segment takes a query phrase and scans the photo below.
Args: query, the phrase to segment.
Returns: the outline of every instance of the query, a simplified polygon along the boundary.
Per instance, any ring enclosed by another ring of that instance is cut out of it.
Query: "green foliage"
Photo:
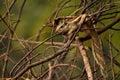
[[[32,55],[29,55],[30,58],[38,53],[40,54],[35,59],[29,60],[32,62],[36,62],[55,54],[58,50],[62,48],[62,46],[67,43],[64,43],[60,45],[52,44],[52,40],[54,42],[59,42],[57,43],[63,42],[64,38],[63,35],[59,35],[53,38],[46,41],[44,42],[51,42],[48,44],[43,43],[43,44],[36,48],[34,47],[37,45],[41,42],[45,40],[55,34],[54,30],[53,25],[51,27],[48,25],[43,28],[39,36],[40,36],[38,40],[37,41],[36,36],[38,36],[39,32],[43,26],[49,22],[49,20],[53,22],[56,17],[66,16],[79,16],[81,11],[83,7],[75,14],[73,15],[73,13],[80,5],[81,0],[26,0],[26,3],[22,11],[21,17],[16,29],[13,37],[11,37],[12,32],[10,32],[10,30],[8,26],[1,20],[0,23],[0,36],[6,36],[5,38],[1,37],[0,38],[0,56],[5,53],[9,52],[9,58],[11,59],[8,63],[7,70],[9,71],[6,73],[9,73],[15,64],[21,60],[25,55],[31,51]],[[81,57],[80,53],[76,47],[77,46],[73,46],[68,48],[70,49],[64,59],[61,60],[61,64],[63,63],[67,64],[71,64],[75,65],[75,69],[74,69],[67,65],[68,66],[61,66],[64,68],[59,68],[59,67],[52,69],[59,72],[60,74],[56,76],[64,76],[63,74],[67,74],[66,76],[70,76],[74,78],[74,77],[78,76],[83,73],[82,71],[83,68],[84,70],[84,65],[82,55]],[[108,40],[109,39],[109,35],[112,35],[111,40],[112,44],[119,50],[117,52],[116,49],[112,48],[112,54],[115,59],[119,64],[120,57],[119,53],[120,49],[120,31],[118,30],[114,30],[110,29],[101,34],[100,37],[101,37],[104,47],[105,51],[104,49],[106,55],[110,55],[110,48]],[[99,28],[103,28],[111,23],[118,17],[120,16],[119,12],[117,13],[106,15],[105,14],[110,13],[117,11],[119,11],[119,7],[118,9],[110,10],[105,12],[104,15],[105,16],[100,17],[99,22],[98,20],[97,27]],[[11,23],[12,23],[10,27],[12,29],[19,15],[19,11],[21,7],[22,3],[22,0],[17,0],[13,6],[10,12],[10,18],[8,15],[5,17],[5,21],[10,24]],[[56,67],[55,59],[57,63],[57,59],[59,61],[60,56],[59,56],[40,65],[35,66],[33,69],[35,69],[36,75],[42,75],[38,73],[40,72],[44,73],[46,71],[48,73],[49,68],[48,64],[55,65]],[[87,53],[93,68],[94,63],[94,59],[91,50],[91,40],[89,40],[84,42],[85,46],[86,46],[90,49],[87,49]],[[4,15],[7,11],[6,4],[7,4],[7,0],[1,0],[0,5],[0,17]],[[101,5],[102,3],[88,9],[88,12],[86,11],[88,14],[94,12],[96,12]],[[115,72],[119,76],[120,72],[120,66],[113,64],[113,68]],[[3,62],[0,58],[0,78],[2,74]],[[90,35],[83,32],[79,32],[78,36],[83,37],[87,35]],[[120,23],[117,23],[119,24],[113,26],[113,28],[118,29],[120,29]],[[79,80],[79,78],[84,79],[88,75],[84,75],[84,78],[79,77],[75,79]],[[108,70],[112,68],[110,66],[109,68],[110,63],[107,63]],[[9,50],[9,43],[11,40],[12,42]],[[102,4],[106,4],[106,0],[102,2],[104,3]],[[106,62],[111,62],[106,58]],[[23,61],[23,64],[25,60],[26,62],[28,57]],[[53,15],[53,14],[56,10],[56,14]],[[111,17],[112,15],[112,18],[108,19],[107,18]],[[31,50],[35,48],[36,49],[32,51]],[[115,1],[120,1],[118,0],[112,0]],[[109,76],[113,75],[111,74],[111,72]],[[8,1],[12,2],[12,0]],[[74,45],[75,41],[73,41]],[[16,62],[12,62],[12,60],[14,61]],[[99,71],[97,74],[99,75]],[[45,75],[45,79],[47,75]],[[118,76],[118,80],[120,79]],[[82,69],[80,70],[77,68]],[[93,0],[88,1],[89,2]],[[18,72],[20,71],[19,69]]]

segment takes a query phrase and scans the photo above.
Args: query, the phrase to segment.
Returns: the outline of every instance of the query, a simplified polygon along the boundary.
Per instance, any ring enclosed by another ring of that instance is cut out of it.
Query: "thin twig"
[[[113,58],[112,47],[111,42],[112,34],[110,34],[109,37],[109,45],[110,51],[109,49],[110,54],[111,64],[112,76],[112,80],[115,80],[115,75],[113,62]]]

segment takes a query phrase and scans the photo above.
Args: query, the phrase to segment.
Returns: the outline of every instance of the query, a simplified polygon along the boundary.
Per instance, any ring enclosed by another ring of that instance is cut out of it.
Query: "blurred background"
[[[11,32],[1,18],[0,23],[0,59],[0,77],[2,77],[3,68],[4,64],[4,57],[2,57],[5,52],[6,54],[7,50],[10,53],[9,57],[10,57],[7,68],[6,77],[9,76],[9,73],[15,64],[31,49],[38,44],[37,42],[37,40],[35,44],[29,43],[25,43],[25,41],[20,41],[22,40],[26,40],[35,41],[36,39],[37,34],[38,36],[39,31],[44,24],[46,24],[53,13],[57,8],[57,7],[59,8],[58,4],[64,0],[26,0],[26,2],[24,8],[23,8],[21,17],[14,34],[14,37],[12,37],[13,41],[11,44],[9,51],[8,50],[8,48],[10,41],[10,36]],[[103,42],[104,50],[107,53],[105,54],[109,53],[110,48],[109,45],[108,39],[110,38],[109,35],[112,35],[111,40],[111,41],[115,47],[115,48],[112,49],[113,54],[113,58],[117,61],[118,61],[118,65],[113,64],[114,66],[114,68],[115,74],[119,74],[116,76],[120,76],[120,41],[120,31],[118,30],[114,31],[114,30],[109,29],[101,35],[101,37]],[[10,27],[14,26],[18,17],[20,8],[22,4],[23,0],[16,0],[16,1],[12,8],[11,7],[10,15],[8,14],[4,19],[7,23],[11,25]],[[38,43],[40,41],[46,40],[45,39],[50,37],[52,35],[53,27],[47,26],[43,29],[43,30],[40,35],[40,38],[38,39]],[[33,53],[33,55],[39,52],[41,52],[41,53],[46,51],[46,53],[39,56],[39,58],[42,58],[42,56],[48,56],[52,54],[53,53],[53,49],[45,49],[49,46],[45,44],[36,49]],[[0,0],[0,18],[2,15],[3,17],[6,12],[8,8],[7,8],[13,0]],[[67,8],[67,6],[64,10],[63,8],[62,11],[57,15],[60,16],[66,16],[71,14],[76,8],[76,7]],[[65,61],[68,62],[69,62],[74,55],[74,53],[78,53],[80,52],[76,49],[72,47],[70,53],[67,57]],[[120,16],[120,14],[114,13],[116,14],[110,14],[116,17],[106,20],[101,21],[106,25],[110,23],[118,17]],[[79,54],[78,60],[75,64],[79,65],[78,66],[83,68],[83,65],[82,58]],[[53,41],[58,42],[63,42],[63,36],[60,35],[60,36],[55,37]],[[80,0],[70,0],[70,3],[66,5],[69,6],[74,5],[79,3]],[[86,46],[91,47],[90,42],[90,40],[89,40],[84,43]],[[114,25],[114,28],[119,28],[120,30],[120,21],[118,24]],[[120,8],[116,8],[115,11],[120,11]],[[39,72],[39,68],[36,68],[35,70]],[[76,69],[75,72],[76,74],[79,73]],[[119,3],[119,0],[112,0],[114,3],[114,1],[118,1]],[[98,8],[93,8],[93,11],[97,9]],[[87,56],[92,57],[92,55],[90,54]],[[53,16],[51,20],[55,20]],[[112,9],[110,12],[115,12]],[[55,50],[58,50],[58,48],[55,48]],[[90,53],[92,52],[88,51],[88,53]],[[91,63],[92,61],[94,59],[91,59]],[[103,18],[106,17],[108,16],[104,16]],[[65,0],[65,1],[69,1],[69,0]],[[107,63],[108,65],[111,63]],[[100,25],[101,27],[101,24],[97,24]],[[37,60],[32,60],[34,61],[38,60],[36,59]],[[120,79],[120,77],[119,78],[116,80]],[[51,41],[50,39],[49,42]],[[107,15],[109,16],[111,15]],[[59,47],[61,47],[60,45]],[[5,36],[7,37],[4,37]]]

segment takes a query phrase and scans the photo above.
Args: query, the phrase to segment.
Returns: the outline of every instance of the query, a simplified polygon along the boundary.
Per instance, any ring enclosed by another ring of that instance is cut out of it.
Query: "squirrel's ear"
[[[58,25],[61,19],[62,18],[58,18],[54,20],[54,24],[57,25]]]

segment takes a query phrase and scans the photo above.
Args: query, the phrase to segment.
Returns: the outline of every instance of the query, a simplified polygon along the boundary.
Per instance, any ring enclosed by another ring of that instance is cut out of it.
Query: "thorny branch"
[[[76,37],[76,40],[78,44],[78,47],[83,58],[83,60],[85,67],[88,78],[88,80],[94,80],[91,68],[89,59],[87,55],[87,51],[86,51],[84,46],[82,42],[79,42],[78,37]]]

